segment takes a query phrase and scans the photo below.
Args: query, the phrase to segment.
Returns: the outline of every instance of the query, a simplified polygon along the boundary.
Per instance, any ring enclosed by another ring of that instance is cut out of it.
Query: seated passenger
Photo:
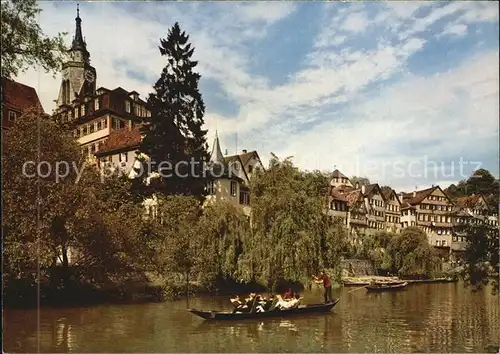
[[[279,301],[278,305],[281,310],[285,310],[294,309],[298,307],[301,299],[299,294],[295,294],[295,298],[291,300],[287,300],[289,301],[282,299],[279,295]]]
[[[283,299],[288,300],[288,299],[292,299],[293,297],[293,292],[291,288],[289,288],[285,294],[284,293]]]

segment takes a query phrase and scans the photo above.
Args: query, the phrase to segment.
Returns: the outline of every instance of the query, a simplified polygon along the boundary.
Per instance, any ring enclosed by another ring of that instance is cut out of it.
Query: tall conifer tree
[[[169,31],[166,39],[161,39],[159,48],[161,55],[166,57],[167,61],[159,79],[154,86],[154,92],[149,95],[148,102],[151,109],[151,117],[146,118],[146,133],[141,150],[150,157],[153,163],[151,172],[163,172],[163,176],[154,185],[155,191],[171,194],[181,194],[197,196],[203,196],[205,187],[205,180],[202,173],[203,163],[209,157],[207,149],[206,136],[207,131],[203,129],[205,106],[198,88],[200,74],[193,71],[198,62],[191,59],[194,49],[188,41],[189,38],[176,22]],[[169,171],[164,168],[172,167]]]

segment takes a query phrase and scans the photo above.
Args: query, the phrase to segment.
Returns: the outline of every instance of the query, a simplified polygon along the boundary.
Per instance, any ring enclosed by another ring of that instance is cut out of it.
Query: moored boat
[[[407,282],[398,282],[396,283],[378,283],[371,285],[366,286],[365,288],[366,288],[368,292],[376,292],[389,291],[402,290],[406,288],[408,284]]]
[[[254,313],[236,313],[224,311],[203,311],[195,309],[188,309],[188,311],[202,318],[210,320],[239,320],[255,318],[281,317],[300,314],[313,313],[328,312],[338,303],[340,299],[335,299],[333,302],[319,304],[301,305],[297,309],[282,310],[278,310],[266,312]]]

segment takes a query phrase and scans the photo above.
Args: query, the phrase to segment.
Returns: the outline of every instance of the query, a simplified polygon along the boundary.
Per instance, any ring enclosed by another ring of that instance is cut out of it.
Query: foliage
[[[398,274],[404,276],[414,275],[421,276],[428,276],[434,272],[439,263],[439,260],[435,253],[434,249],[429,244],[425,232],[416,227],[410,227],[402,230],[402,232],[392,239],[391,243],[389,244],[388,251],[392,257],[393,261],[393,270]]]
[[[39,268],[52,272],[49,281],[56,287],[62,286],[67,289],[72,283],[85,282],[100,286],[127,273],[147,266],[151,254],[147,248],[147,226],[142,221],[142,210],[128,202],[126,184],[119,187],[120,181],[107,181],[101,183],[100,177],[94,166],[89,165],[82,155],[78,144],[70,134],[51,121],[38,116],[32,110],[19,119],[4,135],[4,156],[2,160],[2,182],[4,214],[2,222],[4,240],[4,279],[29,278]],[[54,170],[59,162],[60,172],[66,177],[57,177]],[[39,161],[43,161],[39,170],[37,179],[35,165]],[[24,163],[30,161],[34,163],[23,172]],[[107,189],[112,183],[116,185],[114,189]],[[67,171],[62,162],[70,165]],[[52,174],[48,169],[49,165],[52,169]],[[122,193],[113,193],[121,189]]]
[[[350,179],[351,182],[354,187],[356,184],[357,181],[361,187],[363,185],[368,185],[370,184],[370,180],[366,177],[356,176],[352,176]]]
[[[309,197],[320,197],[327,198],[330,186],[329,181],[329,176],[319,170],[315,170],[311,172],[304,172],[303,175],[304,182],[303,187]]]
[[[341,256],[337,254],[335,239],[345,236],[335,232],[335,228],[329,229],[331,225],[330,218],[324,214],[324,200],[316,196],[309,196],[304,189],[304,176],[292,163],[289,158],[281,161],[273,154],[268,170],[259,172],[253,176],[251,183],[252,197],[252,235],[249,241],[244,244],[243,267],[242,274],[245,281],[256,281],[266,286],[272,286],[282,279],[293,281],[307,282],[314,273],[321,267],[334,267],[339,261]]]
[[[498,197],[500,193],[500,180],[496,179],[490,172],[484,169],[479,169],[474,171],[473,175],[466,180],[460,181],[457,185],[453,184],[446,188],[445,192],[452,198],[467,196],[474,194],[481,194],[485,197],[490,209],[496,213],[498,213]]]
[[[19,71],[24,71],[29,67],[34,67],[39,65],[46,71],[58,72],[63,60],[63,54],[67,49],[64,44],[63,37],[66,33],[60,33],[56,36],[51,38],[44,35],[37,21],[37,17],[41,10],[38,6],[36,0],[6,0],[1,2],[1,59],[2,65],[1,76],[10,78],[18,75]]]
[[[206,283],[217,281],[227,282],[241,277],[238,265],[243,252],[243,244],[251,239],[250,226],[248,218],[242,212],[234,206],[228,203],[222,202],[205,207],[204,213],[200,221],[200,234],[202,238],[201,242],[203,246],[204,252],[202,252],[200,262],[203,266],[202,281]]]
[[[491,282],[495,293],[499,291],[499,284],[498,280],[499,272],[499,245],[498,230],[488,225],[484,224],[477,225],[472,224],[464,226],[462,232],[467,236],[467,245],[464,257],[464,267],[462,274],[467,284],[479,288]]]
[[[150,157],[153,163],[152,172],[163,170],[163,176],[155,189],[168,194],[185,194],[199,197],[204,194],[205,180],[201,174],[204,161],[208,159],[206,136],[207,131],[203,129],[205,106],[198,88],[200,75],[193,71],[198,62],[191,60],[194,50],[188,42],[189,36],[182,32],[179,26],[177,22],[169,31],[166,39],[161,39],[159,48],[161,55],[166,57],[166,65],[154,87],[154,93],[149,94],[148,103],[151,109],[151,117],[144,118],[146,125],[146,134],[140,150]],[[190,161],[194,161],[192,166],[187,165]]]

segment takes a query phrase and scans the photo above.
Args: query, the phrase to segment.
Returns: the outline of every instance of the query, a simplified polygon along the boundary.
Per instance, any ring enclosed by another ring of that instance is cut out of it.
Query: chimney
[[[227,157],[228,153],[228,149],[225,149],[225,154]]]
[[[242,150],[243,153],[247,153],[247,150],[245,149]]]
[[[362,185],[361,188],[361,193],[364,194],[365,194],[365,185]]]

